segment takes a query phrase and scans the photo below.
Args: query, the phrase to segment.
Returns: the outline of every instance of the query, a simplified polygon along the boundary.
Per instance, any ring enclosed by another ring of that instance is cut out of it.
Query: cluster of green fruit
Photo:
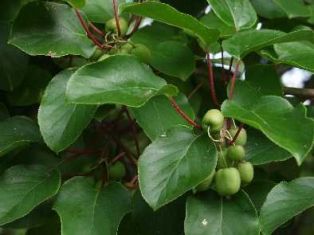
[[[196,187],[196,191],[205,191],[210,187],[213,181],[215,182],[215,188],[218,194],[222,196],[229,196],[236,193],[240,190],[241,186],[245,186],[253,181],[254,175],[254,170],[253,165],[249,162],[245,161],[245,151],[244,146],[247,141],[247,135],[246,130],[242,128],[240,131],[237,127],[233,127],[228,130],[224,129],[224,117],[220,110],[215,109],[211,109],[203,116],[202,125],[205,130],[208,131],[210,137],[215,141],[217,149],[219,149],[218,156],[218,161],[216,170],[211,173],[201,184]],[[212,138],[219,138],[216,140]],[[234,139],[237,134],[236,140]]]
[[[151,59],[151,51],[146,46],[142,44],[129,42],[124,42],[117,50],[116,48],[112,50],[110,54],[130,54],[136,56],[141,62],[145,63],[149,63]],[[116,34],[119,32],[118,31],[115,18],[112,18],[106,22],[106,32]],[[123,17],[119,17],[120,35],[121,37],[125,36],[128,30],[128,23]],[[100,59],[102,60],[108,57],[110,55],[105,55]]]

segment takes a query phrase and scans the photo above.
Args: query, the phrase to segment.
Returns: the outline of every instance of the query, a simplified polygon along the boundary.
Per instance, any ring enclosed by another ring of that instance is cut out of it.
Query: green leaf
[[[185,217],[185,197],[180,198],[169,204],[161,208],[157,211],[153,211],[149,206],[144,200],[141,195],[140,191],[138,191],[134,194],[133,201],[133,209],[130,215],[125,217],[119,227],[119,235],[160,235],[180,235],[184,234],[183,222]]]
[[[248,137],[248,141],[246,145],[245,144],[246,156],[246,160],[250,161],[252,164],[257,165],[265,164],[276,161],[283,161],[288,159],[292,157],[292,155],[287,151],[281,148],[277,145],[273,143],[261,133],[255,130],[251,129],[247,129]]]
[[[219,31],[215,29],[211,29],[206,26],[195,18],[189,15],[182,13],[178,11],[174,8],[166,4],[152,1],[151,2],[137,3],[123,4],[120,8],[122,12],[126,12],[141,16],[148,17],[161,22],[172,26],[177,27],[193,34],[203,42],[207,46],[217,41],[219,36]]]
[[[300,17],[309,17],[311,13],[310,6],[306,5],[303,0],[273,0],[288,16],[289,18]]]
[[[239,31],[243,29],[247,29],[252,28],[255,24],[257,20],[257,16],[256,13],[249,0],[207,0],[211,7],[218,17],[228,25],[234,27],[236,31]]]
[[[256,11],[258,15],[264,17],[262,18],[274,19],[278,18],[282,18],[286,16],[285,12],[276,4],[275,5],[274,0],[251,0],[251,2]]]
[[[203,181],[215,169],[217,161],[217,153],[214,145],[209,139],[207,135],[195,135],[191,129],[183,127],[177,127],[170,130],[165,134],[155,140],[148,146],[140,157],[139,164],[139,183],[142,194],[147,203],[155,210],[174,200]]]
[[[46,70],[34,65],[30,65],[27,70],[24,79],[20,85],[13,91],[7,94],[7,99],[11,105],[16,106],[27,106],[39,103],[44,90],[47,85],[51,79],[51,74]]]
[[[90,21],[97,23],[104,23],[108,20],[114,17],[114,13],[113,9],[112,0],[87,0],[85,6],[81,9],[87,16]],[[124,0],[117,0],[118,4],[124,3],[126,1]]]
[[[236,32],[234,27],[227,24],[218,17],[215,15],[213,11],[210,11],[209,13],[205,15],[201,18],[201,22],[205,24],[206,26],[210,28],[214,28],[218,29],[220,33],[220,37],[228,37],[232,35]]]
[[[178,36],[178,30],[174,28],[167,25],[158,23],[154,23],[152,26],[146,27],[138,31],[131,37],[131,41],[134,43],[144,44],[151,52],[151,60],[149,61],[150,65],[157,69],[159,71],[165,74],[176,77],[180,78],[184,81],[188,79],[190,75],[194,72],[195,68],[195,62],[194,55],[190,48],[186,45],[187,43],[186,37],[182,36],[183,37]]]
[[[153,98],[149,101],[143,106],[139,108],[133,108],[132,112],[137,122],[143,129],[146,135],[152,140],[166,133],[166,131],[172,127],[180,125],[190,127],[190,126],[173,108],[170,103],[169,99],[163,96],[158,96]],[[182,109],[191,119],[195,119],[195,115],[191,107],[188,102],[187,98],[182,94],[178,96],[177,95],[176,100],[178,104]]]
[[[32,2],[22,8],[14,23],[9,43],[16,46],[23,51],[31,55],[44,55],[54,57],[59,57],[71,54],[74,55],[80,55],[88,58],[94,53],[94,47],[90,40],[87,37],[75,14],[74,9],[64,4],[49,2]]]
[[[53,196],[57,193],[60,186],[60,175],[58,171],[54,170],[50,170],[43,166],[38,165],[26,166],[19,165],[12,167],[5,171],[3,175],[0,178],[0,225],[6,224],[24,216],[30,212],[31,210],[44,201]]]
[[[72,104],[68,103],[65,96],[66,85],[74,71],[72,70],[65,70],[54,77],[53,79],[49,84],[44,94],[39,108],[38,117],[38,121],[41,133],[47,145],[55,152],[59,152],[65,149],[75,141],[93,118],[97,108],[96,106],[91,106]]]
[[[263,179],[254,179],[254,181],[252,183],[245,187],[245,192],[247,192],[250,198],[258,211],[259,212],[268,194],[271,190],[271,189],[277,184],[272,181]]]
[[[24,77],[24,73],[26,72],[29,59],[29,57],[25,54],[16,48],[12,46],[7,44],[9,34],[10,26],[8,23],[0,23],[0,72],[1,76],[0,77],[0,90],[11,91],[21,83]]]
[[[179,42],[173,41],[165,41],[153,46],[152,51],[152,58],[150,64],[156,69],[161,72],[171,76],[177,77],[184,81],[185,81],[191,76],[195,69],[195,62],[194,55],[190,48],[183,44]]]
[[[262,228],[263,234],[268,235],[272,234],[273,231],[281,225],[310,207],[314,206],[314,177],[302,177],[304,178],[299,178],[290,182],[283,182],[277,185],[271,190],[266,199],[261,209],[260,217],[260,221]]]
[[[292,42],[290,43],[284,43],[276,44],[274,45],[274,49],[278,56],[278,59],[275,61],[278,63],[288,64],[297,67],[313,72],[314,72],[314,44],[306,42]]]
[[[242,101],[247,93],[242,90],[241,98],[225,101],[222,106],[222,111],[225,117],[231,117],[260,130],[273,142],[291,153],[295,158],[299,166],[307,156],[314,144],[314,120],[306,117],[306,110],[304,106],[300,105],[295,108],[286,100],[277,96],[270,96],[254,97],[246,96],[246,101]]]
[[[68,84],[66,92],[67,97],[71,102],[83,104],[102,104],[111,103],[122,104],[133,107],[137,107],[141,106],[154,96],[161,94],[175,95],[178,92],[176,88],[167,84],[164,80],[154,74],[149,68],[149,67],[139,62],[135,57],[127,55],[116,55],[96,63],[90,64],[82,67],[73,74]]]
[[[285,33],[280,31],[267,29],[246,31],[237,33],[230,38],[223,41],[223,47],[228,53],[237,58],[240,59],[246,56],[249,52],[257,51],[265,47],[278,43],[296,41],[310,39],[314,36],[313,31],[309,29],[305,29],[301,28],[303,29],[298,29],[289,33]]]
[[[80,8],[84,7],[86,3],[86,0],[66,0],[69,4],[75,8]],[[89,1],[87,0],[87,1],[88,3]]]
[[[16,117],[9,118],[1,122],[0,123],[0,128],[1,132],[0,139],[0,157],[11,151],[17,148],[30,144],[30,143],[41,142],[41,137],[37,126],[31,119],[24,117],[18,116],[14,116]]]
[[[250,86],[257,90],[261,95],[273,95],[282,96],[284,94],[280,78],[276,70],[273,65],[265,65],[259,64],[257,65],[247,66],[246,69],[246,78],[245,83]]]
[[[217,194],[211,191],[206,192],[195,196],[190,196],[187,201],[186,209],[185,230],[185,235],[203,235],[207,234],[224,235],[259,235],[260,231],[258,218],[256,210],[248,195],[242,191],[232,196],[232,199],[226,199],[217,195]]]
[[[124,215],[130,212],[131,206],[130,196],[127,190],[117,183],[110,184],[101,189],[96,188],[95,184],[92,179],[81,177],[76,177],[65,182],[61,189],[54,206],[54,210],[56,210],[61,220],[61,235],[104,235],[102,234],[110,235],[116,235],[118,228],[118,226]]]

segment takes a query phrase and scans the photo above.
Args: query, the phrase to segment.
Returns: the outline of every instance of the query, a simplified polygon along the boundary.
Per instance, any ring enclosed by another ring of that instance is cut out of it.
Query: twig
[[[231,142],[228,144],[233,145],[234,144],[238,137],[240,133],[244,126],[244,125],[242,122],[239,126],[237,131]]]
[[[221,77],[222,81],[226,84],[227,82],[225,74],[224,63],[224,53],[223,48],[221,43],[220,42],[221,56],[221,62],[222,66]]]
[[[125,156],[125,152],[122,152],[120,153],[111,160],[109,164],[111,164],[109,165],[113,164],[118,161],[124,156]]]
[[[118,13],[118,7],[117,0],[112,0],[113,9],[114,11],[114,15],[116,23],[117,31],[119,37],[121,35],[121,31],[119,18]]]
[[[80,22],[86,33],[88,37],[89,38],[90,38],[95,45],[101,49],[105,48],[104,47],[90,31],[88,26],[80,13],[76,8],[75,10],[76,14]]]
[[[211,98],[215,106],[219,107],[220,106],[218,101],[217,98],[215,88],[215,83],[213,71],[212,65],[210,57],[210,55],[207,51],[206,56],[206,57],[208,72],[208,77],[210,89]]]
[[[314,97],[314,89],[306,88],[298,88],[288,87],[284,87],[283,90],[284,90],[284,94],[288,94],[296,96],[305,98],[309,98],[313,99]]]
[[[105,36],[104,32],[103,32],[91,22],[89,22],[89,25],[93,31],[103,37]]]
[[[170,97],[169,96],[169,100],[172,106],[179,115],[183,118],[190,124],[196,128],[201,129],[202,127],[193,121],[179,106],[176,102],[174,98]]]
[[[133,34],[138,30],[143,18],[141,17],[137,17],[135,21],[135,22],[134,26],[130,34],[128,35],[132,35]]]
[[[231,82],[229,94],[229,99],[231,100],[233,97],[235,85],[238,71],[239,71],[240,61],[236,64],[236,67],[232,77]]]

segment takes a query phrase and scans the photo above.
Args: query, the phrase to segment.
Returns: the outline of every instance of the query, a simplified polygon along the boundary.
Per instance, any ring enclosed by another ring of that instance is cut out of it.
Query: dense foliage
[[[309,78],[314,71],[314,0],[164,0],[160,1],[104,0],[0,0],[0,224],[2,234],[49,235],[228,235],[313,234],[314,177],[313,160],[314,131],[313,76],[300,88],[287,87],[281,83],[281,76],[295,67],[308,72]]]

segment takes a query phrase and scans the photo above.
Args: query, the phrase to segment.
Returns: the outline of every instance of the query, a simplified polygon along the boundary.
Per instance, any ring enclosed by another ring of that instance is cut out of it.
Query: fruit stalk
[[[114,11],[114,15],[116,23],[117,31],[119,37],[121,34],[120,21],[119,23],[118,9],[117,0],[112,0],[113,9]]]
[[[210,92],[212,100],[215,106],[219,107],[220,106],[216,95],[215,87],[215,83],[213,71],[212,65],[209,52],[206,53],[206,57],[208,72],[208,81],[209,79]]]
[[[188,123],[195,127],[195,128],[202,129],[202,127],[196,123],[183,111],[172,97],[169,97],[169,100],[172,106],[178,114],[180,114],[181,117],[185,119]]]

